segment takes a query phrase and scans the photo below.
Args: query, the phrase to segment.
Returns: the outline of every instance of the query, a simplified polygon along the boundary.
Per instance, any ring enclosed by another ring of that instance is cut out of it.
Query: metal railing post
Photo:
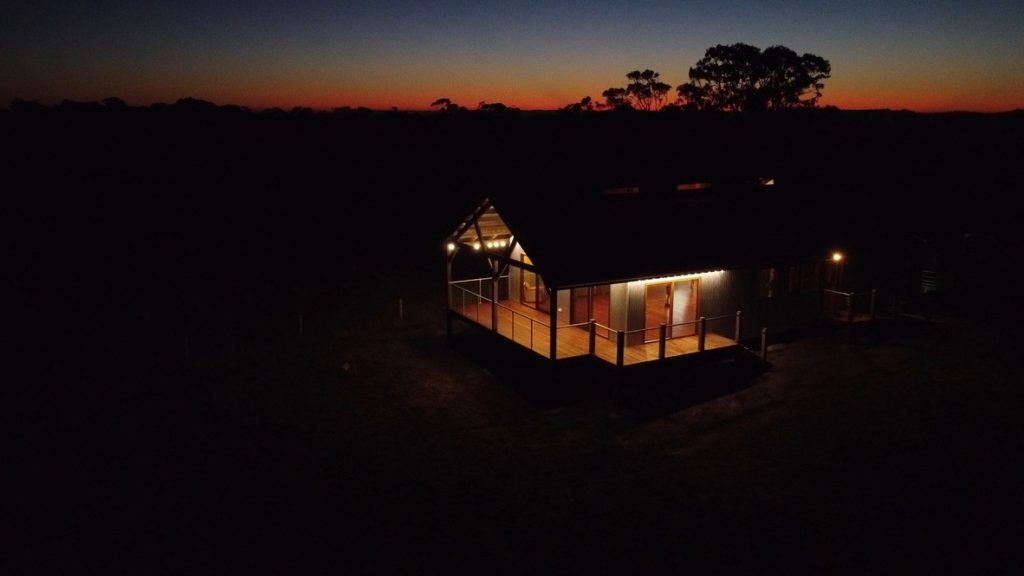
[[[734,340],[736,344],[740,343],[742,335],[742,316],[743,314],[741,310],[736,311],[735,325],[735,329]]]
[[[616,364],[617,367],[622,367],[624,362],[624,348],[625,332],[619,331],[616,338],[617,339]]]
[[[596,345],[596,321],[592,317],[589,321],[589,355],[595,355]]]
[[[499,293],[498,290],[498,285],[496,280],[492,278],[491,293],[491,316],[492,330],[496,332],[498,331],[498,311],[497,306]]]
[[[659,328],[659,347],[658,356],[659,360],[665,358],[666,334],[666,323],[660,323]]]
[[[760,351],[762,360],[766,361],[767,357],[767,328],[762,326],[761,333],[761,347]]]
[[[704,352],[705,348],[706,328],[706,324],[707,318],[702,316],[699,320],[698,348],[698,352]]]

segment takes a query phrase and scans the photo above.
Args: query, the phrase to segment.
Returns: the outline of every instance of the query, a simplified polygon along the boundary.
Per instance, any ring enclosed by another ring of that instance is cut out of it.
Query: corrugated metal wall
[[[628,306],[628,291],[627,284],[623,283],[610,285],[610,328],[621,331],[624,330],[627,324]]]
[[[627,282],[628,292],[628,309],[625,330],[642,330],[645,326],[645,296],[646,290],[644,282]],[[644,340],[644,333],[640,331],[627,336],[626,345],[642,344]]]

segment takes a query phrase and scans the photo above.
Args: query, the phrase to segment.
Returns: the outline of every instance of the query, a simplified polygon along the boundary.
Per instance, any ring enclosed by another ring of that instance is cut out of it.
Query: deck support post
[[[497,305],[499,297],[499,287],[498,283],[501,272],[501,265],[496,259],[489,259],[492,268],[490,296],[491,302],[491,328],[493,332],[498,332],[498,312]]]
[[[624,361],[624,354],[625,332],[619,331],[616,335],[616,366],[622,368]]]
[[[767,360],[767,328],[762,326],[761,331],[760,353],[762,360]]]
[[[872,288],[870,293],[869,316],[872,321],[875,317],[875,310],[877,291],[875,288]]]
[[[663,359],[665,358],[666,336],[666,323],[660,323],[659,328],[659,347],[658,356],[659,360]]]
[[[742,320],[743,314],[741,309],[736,312],[735,327],[734,340],[736,344],[740,344],[742,336]]]
[[[847,343],[852,342],[852,334],[854,319],[854,292],[847,293],[847,304],[848,308],[847,312],[846,335]]]
[[[558,310],[557,289],[553,288],[547,288],[549,295],[550,346],[549,347],[550,359],[557,360],[557,314]]]
[[[698,352],[705,352],[706,327],[707,317],[701,316],[699,320],[698,329]]]
[[[592,317],[589,321],[589,338],[588,349],[591,356],[595,355],[596,347],[596,321]]]

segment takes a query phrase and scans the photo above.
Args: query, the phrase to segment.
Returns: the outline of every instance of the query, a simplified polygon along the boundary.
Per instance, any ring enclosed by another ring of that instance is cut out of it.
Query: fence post
[[[666,334],[666,323],[660,323],[659,328],[659,347],[658,356],[659,360],[665,358]]]
[[[705,348],[706,328],[707,317],[701,316],[699,320],[698,331],[698,352],[704,352]]]
[[[617,342],[616,361],[616,367],[622,367],[624,362],[624,348],[625,332],[619,331],[616,338]]]
[[[596,321],[592,317],[589,321],[589,355],[595,355],[596,345]]]
[[[873,287],[870,294],[869,314],[870,320],[874,320],[875,316],[875,310],[877,290]]]
[[[734,340],[736,344],[740,343],[742,335],[742,316],[743,314],[741,310],[736,311],[735,330]]]
[[[761,349],[760,351],[762,360],[767,360],[767,328],[762,326],[761,333]]]

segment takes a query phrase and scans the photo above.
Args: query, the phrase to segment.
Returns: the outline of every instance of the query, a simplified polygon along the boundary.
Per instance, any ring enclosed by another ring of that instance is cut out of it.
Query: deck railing
[[[503,319],[499,313],[498,318],[498,332],[519,344],[545,357],[549,357],[549,350],[548,341],[550,337],[550,324],[541,321],[519,312],[507,306],[497,303],[498,308],[506,311],[511,314],[511,319]]]
[[[591,355],[620,367],[628,363],[646,362],[701,352],[727,345],[738,344],[742,335],[743,312],[711,317],[704,317],[691,321],[630,330],[619,330],[594,321],[555,325],[556,359],[561,359]],[[449,283],[449,309],[545,357],[550,358],[551,324],[523,313],[489,298],[491,278],[479,278]],[[585,347],[567,336],[569,330],[580,330],[588,333]],[[626,350],[640,348],[642,353],[631,352],[627,363]],[[598,335],[599,331],[608,334],[607,338]],[[496,326],[492,324],[492,317],[497,319]]]
[[[825,317],[850,324],[860,321],[874,319],[877,293],[875,289],[864,292],[846,292],[830,289],[823,289],[821,295],[821,311]]]
[[[579,323],[560,325],[556,326],[556,343],[557,347],[556,351],[557,359],[561,359],[588,355],[593,355],[596,345],[595,339],[597,322],[581,322]],[[583,348],[578,346],[568,346],[569,339],[561,336],[569,330],[589,330],[589,342],[587,348]]]

